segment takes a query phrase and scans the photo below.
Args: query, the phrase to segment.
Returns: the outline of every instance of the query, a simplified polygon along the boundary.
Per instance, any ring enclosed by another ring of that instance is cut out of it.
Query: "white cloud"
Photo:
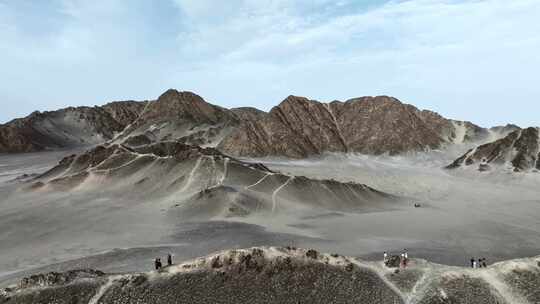
[[[204,66],[188,77],[198,79],[187,83],[201,83],[206,75],[222,73],[219,84],[200,85],[216,99],[223,93],[213,93],[223,87],[249,97],[244,99],[246,105],[264,99],[266,108],[291,92],[328,100],[362,95],[389,94],[426,108],[438,110],[453,117],[473,120],[486,125],[514,121],[524,124],[539,124],[538,119],[521,113],[508,114],[509,98],[514,105],[521,104],[521,108],[539,106],[531,102],[530,96],[537,96],[540,92],[536,87],[536,72],[540,67],[537,53],[540,48],[540,22],[540,2],[531,0],[517,1],[448,1],[421,0],[390,2],[374,9],[347,14],[326,15],[323,19],[312,16],[308,18],[294,9],[273,10],[253,20],[234,16],[221,22],[218,26],[197,27],[200,31],[192,33],[186,49],[206,54],[200,62]],[[263,83],[272,84],[272,88],[265,87]]]
[[[422,107],[437,110],[448,116],[473,120],[486,125],[511,121],[523,124],[540,124],[533,111],[507,111],[508,104],[521,109],[539,106],[533,97],[540,95],[536,82],[540,59],[537,54],[540,49],[540,2],[536,0],[505,1],[501,0],[458,1],[442,0],[389,1],[383,4],[379,1],[283,0],[176,0],[156,2],[115,0],[78,1],[59,0],[47,11],[46,30],[39,23],[33,36],[22,30],[44,16],[22,20],[10,3],[0,1],[0,64],[5,71],[0,77],[0,82],[10,85],[0,88],[0,102],[11,100],[27,104],[26,111],[75,104],[99,103],[118,98],[152,98],[168,87],[195,91],[215,102],[227,106],[252,105],[267,109],[289,94],[305,95],[322,100],[342,99],[364,95],[388,94]]]

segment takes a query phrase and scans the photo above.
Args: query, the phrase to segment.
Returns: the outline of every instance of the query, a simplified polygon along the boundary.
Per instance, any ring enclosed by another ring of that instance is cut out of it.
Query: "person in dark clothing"
[[[172,255],[169,253],[167,256],[167,262],[168,266],[171,266],[172,264]]]
[[[475,259],[473,258],[472,257],[470,261],[471,264],[471,268],[474,268],[475,266]]]
[[[155,268],[155,270],[159,270],[159,260],[157,257],[154,262]]]
[[[482,258],[482,263],[481,264],[483,268],[487,268],[486,258]]]

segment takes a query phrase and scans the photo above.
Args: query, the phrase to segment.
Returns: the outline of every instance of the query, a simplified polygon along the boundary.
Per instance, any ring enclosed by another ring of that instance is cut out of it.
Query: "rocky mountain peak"
[[[169,89],[166,91],[158,97],[158,100],[164,100],[186,102],[200,102],[205,103],[205,102],[202,97],[190,91],[179,91],[175,89]]]
[[[304,104],[309,102],[310,101],[308,98],[300,96],[290,95],[286,97],[277,107],[282,107],[280,106],[285,105],[292,104],[290,105],[297,104]]]
[[[156,101],[150,102],[146,110],[143,114],[139,123],[144,123],[168,120],[172,118],[191,120],[201,123],[216,123],[226,115],[227,110],[217,106],[209,104],[200,96],[194,93],[186,91],[178,91],[173,89],[169,89],[159,97]]]

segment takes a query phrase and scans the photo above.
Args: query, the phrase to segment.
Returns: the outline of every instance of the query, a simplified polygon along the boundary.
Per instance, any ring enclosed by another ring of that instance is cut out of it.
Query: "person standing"
[[[473,260],[473,269],[479,268],[478,267],[478,262],[475,260]]]
[[[404,268],[407,267],[408,261],[408,253],[406,249],[405,248],[403,252],[404,264]]]
[[[472,259],[471,257],[470,264],[471,268],[474,268],[476,262],[475,261],[474,256]]]
[[[171,266],[172,264],[172,255],[169,253],[167,256],[167,262],[168,266]]]
[[[154,260],[155,270],[159,270],[159,259],[157,258]]]
[[[386,251],[383,253],[383,260],[385,263],[388,259],[388,255]]]

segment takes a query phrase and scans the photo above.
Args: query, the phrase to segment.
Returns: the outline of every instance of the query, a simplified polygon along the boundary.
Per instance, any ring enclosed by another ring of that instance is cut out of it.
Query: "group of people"
[[[409,259],[408,258],[408,254],[407,249],[405,249],[401,252],[400,257],[400,267],[405,268],[407,267]],[[383,259],[385,263],[388,261],[389,257],[387,252],[385,251],[383,254]]]
[[[477,260],[474,257],[470,259],[471,264],[470,267],[475,269],[478,268],[487,268],[487,265],[486,258],[481,258]]]
[[[487,262],[486,258],[482,258],[476,259],[473,256],[470,261],[470,267],[474,269],[479,268],[487,268]],[[409,262],[408,253],[406,249],[404,249],[401,253],[399,257],[400,257],[400,267],[402,268],[406,268]],[[389,261],[390,257],[386,251],[383,254],[383,259],[385,264]],[[396,255],[394,257],[397,259]],[[397,262],[396,264],[393,265],[397,265]]]
[[[163,266],[161,260],[161,258],[156,258],[154,261],[155,268],[156,270],[160,270]],[[172,255],[169,253],[167,256],[167,265],[170,266],[172,265]]]

